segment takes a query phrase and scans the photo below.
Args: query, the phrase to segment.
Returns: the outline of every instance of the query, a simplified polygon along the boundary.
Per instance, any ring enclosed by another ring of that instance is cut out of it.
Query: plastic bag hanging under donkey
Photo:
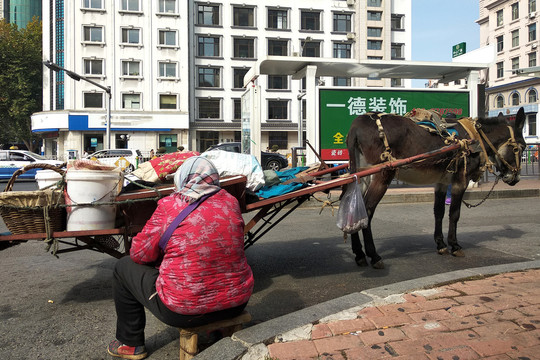
[[[346,190],[341,200],[337,216],[337,226],[345,233],[349,234],[357,232],[362,229],[367,227],[369,221],[362,194],[362,185],[357,182],[359,181],[354,181],[348,185]]]

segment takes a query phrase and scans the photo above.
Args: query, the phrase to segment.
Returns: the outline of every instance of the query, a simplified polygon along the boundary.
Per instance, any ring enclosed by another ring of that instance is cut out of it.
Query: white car
[[[108,165],[120,167],[126,174],[130,173],[136,169],[142,160],[142,155],[139,150],[131,149],[103,149],[105,150],[100,150],[86,156],[86,159],[96,160],[103,164]]]
[[[10,179],[15,171],[27,165],[36,163],[53,165],[57,166],[64,163],[61,161],[47,159],[44,157],[35,153],[25,150],[0,150],[0,179]],[[36,172],[41,169],[32,169],[18,176],[18,179],[34,179]]]

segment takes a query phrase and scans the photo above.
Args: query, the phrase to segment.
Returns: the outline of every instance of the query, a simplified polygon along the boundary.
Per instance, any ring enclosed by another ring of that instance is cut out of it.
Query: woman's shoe
[[[125,345],[117,340],[113,340],[108,346],[107,351],[110,355],[121,358],[126,359],[137,360],[146,358],[148,355],[144,345],[142,346],[131,346]]]

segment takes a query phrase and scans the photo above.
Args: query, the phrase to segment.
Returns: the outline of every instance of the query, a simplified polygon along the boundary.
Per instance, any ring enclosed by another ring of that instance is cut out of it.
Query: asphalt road
[[[335,225],[336,219],[326,207],[319,216],[319,209],[299,208],[246,252],[256,280],[255,291],[247,307],[256,323],[350,293],[409,279],[466,268],[524,261],[540,258],[540,244],[537,237],[540,232],[540,202],[537,198],[490,200],[476,209],[463,208],[458,229],[458,238],[466,253],[464,259],[436,254],[433,238],[432,203],[382,204],[378,208],[373,225],[377,248],[386,265],[384,270],[356,267],[350,247],[350,240],[345,241]],[[35,240],[0,250],[0,279],[2,286],[0,301],[0,359],[102,359],[109,358],[105,351],[106,346],[114,337],[116,319],[112,297],[111,280],[112,269],[116,260],[107,255],[87,250],[61,254],[58,259],[44,252],[44,244]],[[149,359],[174,359],[178,357],[178,332],[149,315],[146,331],[147,345],[151,354]],[[0,223],[0,232],[6,229]]]

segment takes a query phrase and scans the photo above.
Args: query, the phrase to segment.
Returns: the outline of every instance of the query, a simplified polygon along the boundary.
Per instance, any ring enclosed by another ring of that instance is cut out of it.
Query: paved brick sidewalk
[[[513,359],[527,360],[540,359],[540,269],[498,275],[476,280],[461,281],[432,289],[407,293],[398,300],[404,302],[366,307],[359,311],[356,319],[325,322],[314,325],[309,339],[287,342],[279,342],[267,346],[272,359],[288,360],[322,359],[327,360],[392,359],[428,359],[441,360],[488,359],[492,360]]]

